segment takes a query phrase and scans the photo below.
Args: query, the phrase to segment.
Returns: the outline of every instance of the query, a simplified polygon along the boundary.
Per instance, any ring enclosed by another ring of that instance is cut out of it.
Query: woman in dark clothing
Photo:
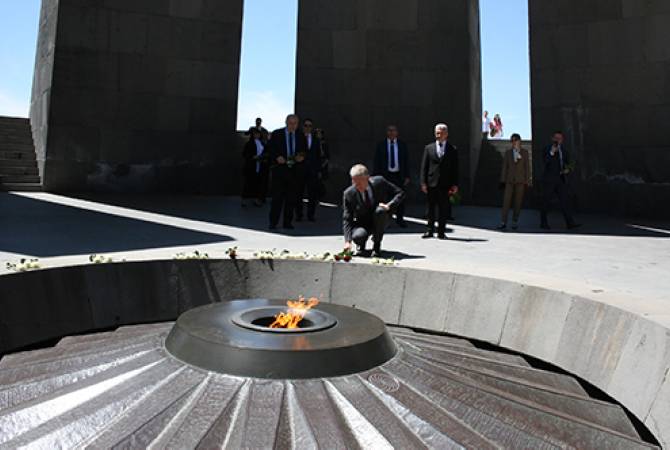
[[[243,173],[244,181],[242,195],[242,207],[246,207],[246,199],[255,199],[254,204],[260,207],[265,201],[267,192],[268,176],[268,165],[265,156],[265,145],[261,137],[261,131],[256,129],[252,129],[250,138],[244,147],[242,155],[244,160],[243,169]]]

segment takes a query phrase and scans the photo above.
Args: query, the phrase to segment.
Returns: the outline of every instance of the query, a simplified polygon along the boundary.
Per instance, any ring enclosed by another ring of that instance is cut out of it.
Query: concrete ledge
[[[0,352],[6,353],[34,343],[101,328],[174,319],[181,313],[196,306],[239,298],[267,297],[274,298],[293,298],[299,295],[319,296],[322,300],[364,309],[390,323],[444,332],[489,342],[554,364],[590,382],[620,402],[648,426],[664,446],[670,446],[670,330],[661,320],[651,320],[641,315],[595,300],[509,281],[446,272],[355,264],[335,264],[303,261],[211,260],[170,260],[67,267],[0,276]]]

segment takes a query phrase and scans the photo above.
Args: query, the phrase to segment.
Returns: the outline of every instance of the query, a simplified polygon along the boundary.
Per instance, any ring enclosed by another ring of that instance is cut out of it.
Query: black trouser
[[[435,208],[439,209],[439,214],[437,218],[438,222],[437,232],[441,235],[445,233],[447,220],[451,215],[451,204],[449,198],[448,189],[439,187],[429,187],[427,195],[428,204],[427,208],[428,232],[433,233],[435,224],[436,214]]]
[[[293,218],[293,214],[295,207],[296,194],[295,191],[295,181],[292,176],[293,174],[292,169],[279,166],[272,169],[271,192],[272,201],[270,211],[270,226],[277,226],[283,209],[283,226],[291,225]]]
[[[254,198],[259,201],[264,202],[267,194],[268,174],[268,170],[262,166],[259,172],[247,170],[244,175],[244,184],[242,198],[245,199]]]
[[[318,172],[309,171],[306,175],[305,180],[298,188],[298,199],[296,205],[296,216],[302,219],[303,215],[304,205],[303,199],[306,193],[308,201],[307,212],[307,217],[311,219],[315,219],[315,214],[319,201],[320,181],[318,177]]]
[[[401,172],[390,172],[386,171],[383,176],[387,180],[394,184],[404,191],[405,189],[404,180],[400,173]],[[400,223],[404,221],[405,206],[403,201],[397,207],[395,211],[396,217],[396,221]]]
[[[542,183],[543,192],[542,193],[541,220],[541,225],[548,225],[548,214],[549,206],[554,195],[557,195],[559,199],[562,212],[567,226],[574,224],[568,187],[562,176],[561,178],[544,180]]]
[[[390,218],[390,212],[378,206],[376,209],[374,214],[357,221],[352,232],[352,241],[359,247],[363,249],[370,236],[372,236],[374,244],[374,248],[378,251],[381,247],[381,243],[383,239],[384,232]]]
[[[302,219],[303,215],[303,200],[306,187],[307,175],[306,167],[304,162],[294,165],[292,176],[295,187],[294,192],[296,197],[295,198],[294,205],[295,215],[298,219]]]

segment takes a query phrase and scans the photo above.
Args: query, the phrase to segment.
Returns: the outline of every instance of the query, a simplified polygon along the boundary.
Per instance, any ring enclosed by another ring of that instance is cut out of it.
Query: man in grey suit
[[[392,213],[403,201],[405,195],[402,189],[380,176],[370,177],[368,170],[364,165],[359,164],[352,167],[350,174],[353,185],[346,189],[343,195],[343,230],[345,242],[345,250],[350,250],[353,242],[357,247],[356,255],[364,254],[367,240],[371,235],[374,243],[372,256],[381,257],[381,244],[385,229]]]
[[[458,151],[448,140],[448,128],[446,124],[440,123],[435,126],[435,134],[436,140],[425,147],[421,168],[420,179],[422,191],[427,194],[428,205],[427,209],[428,227],[422,238],[426,239],[434,237],[436,209],[439,209],[437,233],[439,239],[446,239],[446,221],[451,218],[451,212],[450,191],[457,191],[459,171],[458,164]]]

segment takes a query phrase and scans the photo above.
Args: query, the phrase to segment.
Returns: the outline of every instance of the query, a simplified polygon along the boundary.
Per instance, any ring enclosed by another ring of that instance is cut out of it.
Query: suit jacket
[[[276,159],[280,156],[287,160],[288,151],[286,135],[285,134],[286,128],[282,128],[274,131],[267,145],[266,150],[269,156],[269,160],[275,177],[283,177],[290,176],[291,173],[299,172],[303,171],[304,163],[296,164],[290,169],[287,164],[277,164]],[[304,135],[300,130],[296,130],[295,135],[295,155],[301,153],[306,155],[306,139]]]
[[[311,147],[308,147],[308,141],[305,135],[305,143],[307,151],[306,160],[306,167],[308,174],[312,176],[318,174],[322,169],[321,142],[316,136],[312,135],[312,143]]]
[[[543,155],[543,161],[544,165],[543,170],[543,179],[547,181],[557,181],[565,178],[564,174],[561,173],[570,162],[571,161],[569,152],[565,146],[561,146],[562,162],[558,152],[552,156],[551,153],[552,145],[548,145],[544,150]]]
[[[361,195],[354,186],[351,186],[344,191],[343,198],[343,232],[346,241],[351,241],[353,231],[355,224],[369,222],[373,215],[379,203],[387,203],[394,210],[405,199],[405,192],[397,186],[380,176],[375,176],[369,178],[369,183],[373,193],[373,203],[372,208],[368,208]]]
[[[373,172],[374,175],[380,175],[385,176],[388,172],[389,161],[388,154],[388,141],[386,139],[377,145],[374,161]],[[404,142],[397,140],[396,142],[398,150],[399,173],[403,180],[410,177],[409,154],[407,146]]]
[[[277,158],[281,156],[287,159],[288,151],[286,135],[286,128],[282,128],[274,131],[272,134],[268,145],[271,162],[274,163]],[[295,135],[295,154],[301,153],[306,154],[307,148],[306,138],[300,130],[296,130]]]
[[[445,190],[458,185],[459,172],[458,163],[458,155],[457,148],[448,142],[446,144],[444,156],[440,159],[437,154],[437,144],[434,142],[425,147],[422,161],[420,178],[421,184],[425,184],[431,188],[439,188]]]
[[[521,160],[514,162],[513,149],[508,149],[504,155],[500,181],[503,183],[522,184],[529,184],[531,175],[530,168],[529,154],[527,150],[522,148],[520,151],[521,155]]]

